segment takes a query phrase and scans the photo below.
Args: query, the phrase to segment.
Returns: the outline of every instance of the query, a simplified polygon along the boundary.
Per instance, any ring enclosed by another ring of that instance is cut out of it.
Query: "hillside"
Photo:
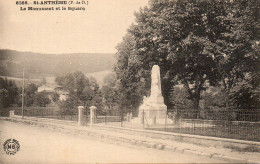
[[[23,78],[17,78],[4,76],[0,76],[0,78],[6,79],[11,81],[15,82],[15,83],[18,88],[22,87],[23,83]],[[25,78],[24,81],[25,86],[31,83],[38,85],[42,84],[43,83],[42,79],[29,79]]]
[[[29,79],[41,79],[48,76],[59,76],[68,72],[81,71],[85,74],[96,72],[104,71],[112,69],[115,62],[114,54],[108,53],[85,53],[63,54],[45,54],[29,52],[22,52],[11,50],[0,50],[0,76],[6,76],[20,78],[22,77],[23,65],[25,65],[25,77]]]

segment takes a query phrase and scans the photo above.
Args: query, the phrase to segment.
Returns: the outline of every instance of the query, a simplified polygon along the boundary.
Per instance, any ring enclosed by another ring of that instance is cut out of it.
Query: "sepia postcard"
[[[0,163],[120,163],[260,163],[260,86],[259,66],[260,34],[259,11],[260,2],[255,0],[123,0],[0,0]]]

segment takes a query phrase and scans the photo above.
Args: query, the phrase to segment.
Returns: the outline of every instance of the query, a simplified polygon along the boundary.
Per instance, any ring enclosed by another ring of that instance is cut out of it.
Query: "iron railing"
[[[96,116],[101,119],[96,123],[107,125],[119,126],[131,128],[142,128],[152,130],[164,131],[176,133],[181,133],[199,135],[227,138],[244,140],[255,141],[260,141],[260,109],[237,109],[223,110],[199,111],[191,109],[180,109],[165,113],[165,117],[155,118],[151,117],[144,111],[144,115],[137,117],[133,117],[129,114],[124,113],[123,115],[119,116],[119,115],[114,119],[108,118],[112,116]]]
[[[77,108],[74,108],[68,111],[59,110],[61,109],[54,107],[26,107],[24,110],[24,116],[31,117],[49,118],[52,119],[66,120],[78,122],[78,112]],[[83,120],[85,123],[89,122],[89,113],[88,111],[84,111],[83,116]],[[22,109],[20,108],[10,108],[10,110],[15,110],[15,115],[22,115]]]
[[[159,118],[153,117],[146,112],[145,112],[138,117],[133,117],[133,115],[129,113],[113,113],[113,115],[108,113],[97,114],[95,123],[99,124],[117,126],[132,128],[141,128],[145,129],[170,132],[209,136],[227,138],[244,140],[255,141],[260,142],[260,109],[240,109],[218,110],[209,110],[199,111],[191,109],[179,109],[168,112],[160,113],[164,115]],[[78,117],[77,108],[67,111],[59,110],[55,108],[51,107],[27,107],[24,111],[24,116],[38,117],[56,119],[75,121],[78,121]],[[87,124],[89,123],[89,109],[84,111],[83,121]],[[21,115],[21,108],[15,108],[15,115]],[[153,113],[159,113],[159,111],[154,110]]]

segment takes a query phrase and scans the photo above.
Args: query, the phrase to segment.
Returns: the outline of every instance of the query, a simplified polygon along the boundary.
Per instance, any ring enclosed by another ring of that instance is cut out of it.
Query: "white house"
[[[59,100],[66,100],[68,97],[68,92],[64,91],[62,87],[58,85],[55,81],[55,77],[46,77],[46,84],[41,85],[43,86],[38,87],[38,92],[47,93],[45,94],[49,96],[50,99],[52,94],[57,93],[59,96]]]

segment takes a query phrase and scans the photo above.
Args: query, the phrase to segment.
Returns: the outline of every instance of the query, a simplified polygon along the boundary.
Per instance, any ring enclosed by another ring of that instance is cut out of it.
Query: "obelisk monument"
[[[143,119],[145,118],[148,123],[158,123],[166,119],[167,111],[167,107],[164,103],[164,99],[162,95],[161,87],[160,70],[159,66],[158,65],[154,65],[152,68],[151,75],[151,88],[150,97],[144,97],[143,102],[143,104],[139,107],[138,118]]]

